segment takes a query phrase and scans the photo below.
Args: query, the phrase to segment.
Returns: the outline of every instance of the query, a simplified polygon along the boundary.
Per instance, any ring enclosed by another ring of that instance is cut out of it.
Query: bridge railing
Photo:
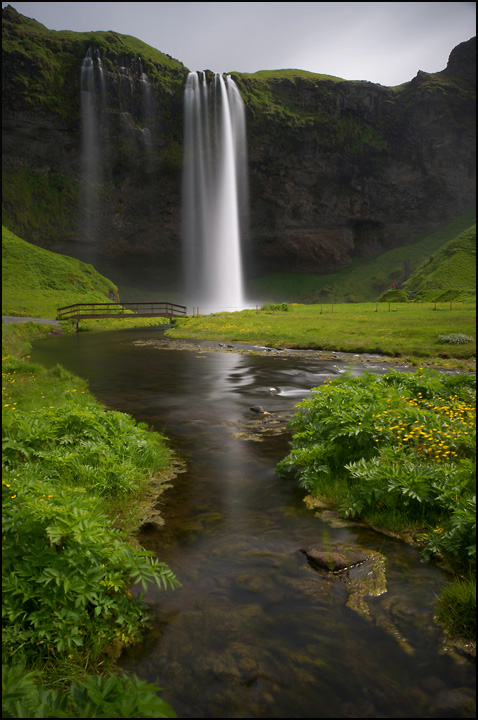
[[[57,320],[73,320],[103,318],[126,318],[134,316],[151,317],[172,317],[186,315],[186,307],[175,303],[165,302],[139,302],[137,303],[79,303],[63,307],[57,309]]]

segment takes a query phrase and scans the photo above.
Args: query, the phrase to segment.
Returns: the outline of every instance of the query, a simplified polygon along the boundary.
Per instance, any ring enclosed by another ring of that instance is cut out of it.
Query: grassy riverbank
[[[310,397],[300,403],[291,424],[293,443],[290,453],[278,466],[280,474],[292,473],[312,496],[327,500],[340,508],[345,517],[362,519],[374,526],[411,537],[421,548],[426,560],[439,555],[444,558],[455,577],[439,600],[436,609],[439,620],[449,632],[469,642],[476,638],[476,590],[475,579],[476,557],[476,429],[476,379],[466,374],[453,375],[419,369],[414,373],[391,372],[381,376],[369,374],[356,378],[346,376],[317,388]]]
[[[178,584],[171,570],[133,542],[135,529],[147,518],[171,472],[171,455],[164,438],[125,414],[106,410],[89,392],[86,383],[58,366],[49,370],[28,361],[28,341],[51,330],[48,326],[26,323],[3,326],[2,350],[3,472],[2,478],[3,522],[3,706],[3,717],[44,717],[44,713],[66,713],[65,717],[167,717],[175,715],[156,694],[158,689],[114,672],[114,661],[123,646],[136,641],[147,626],[148,610],[141,597],[132,597],[130,587],[135,583],[155,583],[164,589]],[[64,690],[73,681],[77,687],[72,696],[67,695]]]
[[[405,360],[413,364],[430,363],[438,366],[474,369],[476,352],[475,328],[476,304],[450,303],[384,303],[313,305],[284,304],[264,306],[262,310],[246,310],[241,312],[189,317],[175,320],[173,328],[165,332],[172,338],[193,338],[266,345],[270,347],[301,348],[359,353],[378,353]]]

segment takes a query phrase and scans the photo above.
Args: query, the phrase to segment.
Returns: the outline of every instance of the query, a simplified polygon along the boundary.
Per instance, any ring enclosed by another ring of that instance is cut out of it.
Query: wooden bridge
[[[171,318],[186,315],[186,307],[178,304],[167,302],[142,302],[138,303],[80,303],[60,308],[57,309],[57,320],[71,320],[77,323],[82,319],[124,318],[153,317],[164,317]]]

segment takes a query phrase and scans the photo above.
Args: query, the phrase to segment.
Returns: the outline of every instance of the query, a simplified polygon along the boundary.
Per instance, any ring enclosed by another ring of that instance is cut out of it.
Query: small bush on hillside
[[[278,304],[266,304],[261,307],[261,310],[265,312],[288,312],[289,310],[289,305],[286,303],[280,303]]]
[[[409,301],[409,295],[407,291],[403,290],[389,290],[380,297],[379,302],[398,302],[400,303]]]

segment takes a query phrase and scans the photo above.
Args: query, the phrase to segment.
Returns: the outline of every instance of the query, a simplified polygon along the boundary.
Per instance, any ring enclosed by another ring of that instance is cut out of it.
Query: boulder
[[[358,548],[343,547],[332,549],[325,549],[318,546],[305,547],[300,549],[306,556],[310,565],[315,569],[325,570],[331,572],[339,572],[363,563],[370,557],[362,550]]]

